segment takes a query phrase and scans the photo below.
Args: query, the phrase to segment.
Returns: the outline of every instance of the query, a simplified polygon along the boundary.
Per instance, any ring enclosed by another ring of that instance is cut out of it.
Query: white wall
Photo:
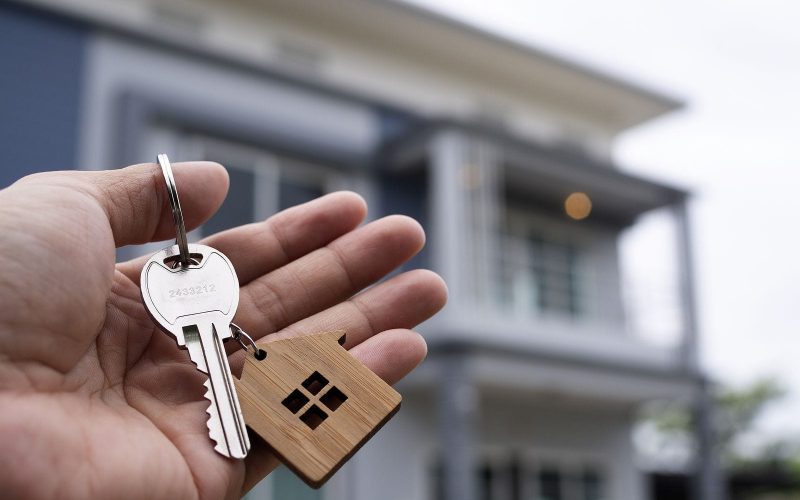
[[[601,407],[571,407],[554,408],[552,402],[531,400],[519,401],[510,396],[495,396],[483,394],[481,404],[481,421],[477,429],[482,453],[495,456],[505,451],[522,452],[545,459],[578,463],[584,461],[603,464],[608,478],[607,498],[619,500],[636,500],[645,498],[644,477],[635,467],[631,437],[631,417],[623,412],[612,412]],[[437,408],[435,398],[417,393],[413,395],[405,394],[402,409],[331,481],[325,500],[433,500],[431,475],[437,449]]]

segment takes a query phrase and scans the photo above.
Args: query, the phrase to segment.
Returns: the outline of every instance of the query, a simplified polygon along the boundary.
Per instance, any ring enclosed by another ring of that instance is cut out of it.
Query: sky
[[[790,396],[770,410],[758,425],[763,437],[800,436],[800,238],[797,152],[800,135],[800,4],[791,0],[674,0],[667,2],[632,0],[608,0],[601,2],[574,0],[527,1],[517,0],[410,0],[411,2],[685,100],[686,108],[620,134],[613,148],[613,158],[623,169],[687,188],[695,194],[691,207],[703,366],[714,379],[736,386],[767,376],[776,377],[790,392]]]

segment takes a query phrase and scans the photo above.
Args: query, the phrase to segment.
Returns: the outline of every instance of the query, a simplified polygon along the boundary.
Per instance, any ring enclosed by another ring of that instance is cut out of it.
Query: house
[[[700,452],[710,450],[702,374],[698,366],[686,192],[621,171],[610,158],[611,143],[619,133],[679,108],[682,103],[646,88],[394,0],[202,0],[17,0],[0,4],[0,86],[1,186],[35,169],[72,168],[99,169],[151,160],[161,151],[175,159],[213,159],[229,167],[232,191],[218,214],[189,238],[268,216],[278,210],[337,189],[358,190],[372,206],[371,217],[401,212],[419,219],[429,233],[428,248],[409,265],[434,268],[448,282],[451,300],[444,312],[421,328],[430,346],[429,360],[399,386],[404,408],[319,492],[312,491],[279,469],[247,498],[402,499],[473,499],[628,500],[648,497],[642,472],[637,468],[631,435],[638,408],[654,399],[697,401]],[[662,215],[674,231],[643,274],[657,276],[662,249],[672,250],[675,265],[666,272],[671,306],[661,315],[650,295],[630,294],[622,246],[626,238],[647,223],[651,214]],[[713,491],[713,460],[698,459],[699,485],[706,492]],[[148,252],[148,247],[121,250],[121,257]],[[646,300],[645,309],[634,308],[637,298]]]

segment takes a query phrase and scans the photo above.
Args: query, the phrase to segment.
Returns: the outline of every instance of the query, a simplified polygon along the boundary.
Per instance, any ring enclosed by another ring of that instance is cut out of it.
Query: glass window
[[[281,172],[280,178],[279,199],[279,211],[293,206],[308,202],[325,194],[324,188],[318,181],[312,177],[288,176]]]
[[[479,491],[478,500],[492,500],[493,496],[493,480],[494,472],[492,468],[489,464],[485,464],[479,468]]]
[[[538,500],[562,500],[562,483],[561,472],[554,466],[542,467],[538,474],[539,490]]]
[[[592,466],[581,466],[569,461],[549,460],[543,464],[538,465],[529,458],[524,459],[522,454],[509,454],[507,460],[493,460],[483,459],[475,469],[475,479],[478,490],[476,497],[481,500],[603,500],[606,479],[600,467]],[[431,490],[432,500],[444,500],[443,466],[438,460],[433,468],[431,477],[433,481]]]
[[[340,180],[341,175],[339,171],[322,165],[310,164],[283,157],[276,156],[269,151],[206,137],[196,137],[192,139],[193,148],[204,159],[219,162],[227,168],[230,178],[230,186],[227,198],[218,212],[207,222],[203,225],[201,232],[206,235],[265,218],[281,210],[310,201],[325,194],[328,187],[334,179]]]
[[[519,315],[529,315],[533,313],[555,314],[570,317],[580,316],[584,312],[580,270],[583,251],[580,246],[569,240],[532,227],[525,224],[501,236],[500,272],[498,274],[497,297],[502,307],[511,309]]]
[[[202,232],[207,235],[233,227],[252,222],[254,217],[255,181],[255,172],[251,169],[245,169],[231,165],[227,165],[230,181],[230,186],[228,195],[218,212],[203,225]]]
[[[533,285],[536,289],[536,293],[532,294],[535,300],[534,306],[540,311],[556,312],[571,316],[576,315],[579,311],[576,281],[577,251],[573,244],[549,240],[539,233],[534,232],[529,234],[528,239],[529,251],[531,255]]]
[[[592,468],[586,468],[583,472],[581,479],[583,494],[583,500],[603,500],[603,485],[600,472]]]

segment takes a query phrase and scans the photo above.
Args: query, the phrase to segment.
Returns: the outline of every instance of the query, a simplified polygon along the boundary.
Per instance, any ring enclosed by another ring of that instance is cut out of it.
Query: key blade
[[[209,323],[185,328],[186,343],[190,357],[200,371],[207,374],[205,398],[209,401],[207,425],[211,439],[215,441],[215,449],[222,455],[233,458],[244,458],[249,450],[250,444],[235,388],[226,353],[221,339],[217,332],[223,325]]]

